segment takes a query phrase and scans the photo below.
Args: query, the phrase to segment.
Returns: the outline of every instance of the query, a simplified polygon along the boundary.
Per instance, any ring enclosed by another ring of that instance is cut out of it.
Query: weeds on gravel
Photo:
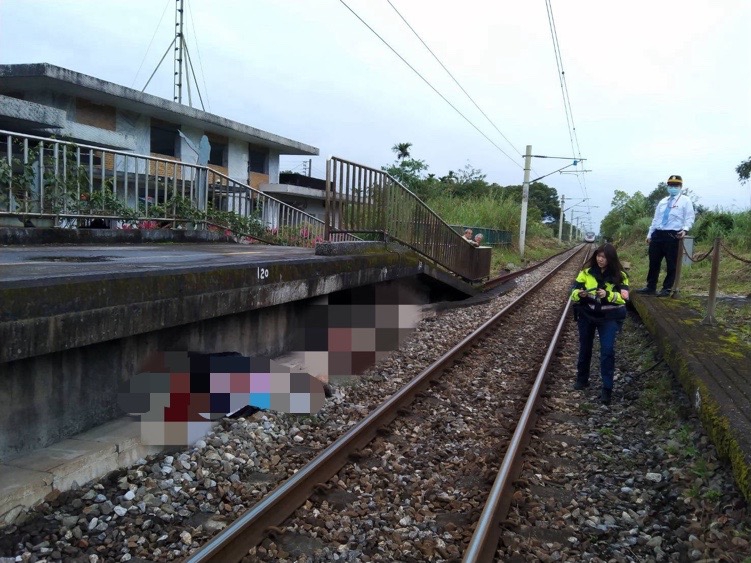
[[[684,453],[686,457],[695,457],[699,454],[699,450],[693,445],[689,445],[684,449]]]
[[[700,490],[700,486],[696,483],[692,483],[692,485],[684,491],[684,496],[689,499],[698,499],[700,495],[701,491]]]
[[[684,423],[675,433],[675,437],[678,441],[684,445],[688,445],[692,443],[692,430],[690,426]]]
[[[693,474],[702,479],[706,479],[710,475],[713,473],[713,469],[709,465],[706,460],[702,456],[696,460],[691,470]]]
[[[715,489],[710,489],[704,493],[703,498],[711,502],[718,502],[722,497],[721,492]]]
[[[673,389],[673,383],[672,378],[668,373],[660,376],[651,378],[647,381],[643,390],[639,398],[640,407],[652,418],[656,421],[658,429],[663,430],[674,428],[679,419],[677,409],[674,405],[671,396]]]

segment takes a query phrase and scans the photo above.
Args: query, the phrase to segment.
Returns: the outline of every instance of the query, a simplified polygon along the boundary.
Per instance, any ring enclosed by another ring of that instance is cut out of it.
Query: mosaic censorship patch
[[[214,422],[248,407],[288,413],[314,414],[323,407],[325,400],[323,383],[307,373],[293,372],[288,368],[268,358],[243,356],[236,354],[193,354],[185,352],[163,352],[151,359],[144,371],[135,375],[124,385],[118,397],[119,406],[127,413],[141,415],[141,435],[143,444],[156,445],[187,445],[205,435]]]

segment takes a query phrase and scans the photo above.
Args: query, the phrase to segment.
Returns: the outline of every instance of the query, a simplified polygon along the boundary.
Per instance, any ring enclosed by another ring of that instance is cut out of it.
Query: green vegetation
[[[382,169],[415,194],[449,224],[465,224],[518,232],[521,211],[522,185],[503,186],[486,181],[486,174],[468,164],[460,171],[449,170],[443,177],[429,172],[429,165],[423,160],[414,158],[411,153],[411,143],[398,143],[391,148],[396,155],[396,161]],[[557,231],[561,209],[557,190],[541,182],[530,183],[527,228],[528,237],[552,237]],[[568,233],[570,225],[564,221],[564,232]]]
[[[428,172],[429,166],[425,161],[414,158],[411,153],[412,143],[398,143],[391,147],[396,156],[395,163],[381,168],[415,194],[448,224],[478,227],[508,231],[512,234],[512,245],[504,247],[494,246],[491,267],[491,276],[506,268],[515,269],[529,262],[542,260],[564,249],[568,244],[570,225],[564,218],[563,231],[565,244],[559,243],[557,238],[560,210],[559,196],[556,189],[540,182],[530,184],[524,259],[518,253],[518,236],[521,211],[522,185],[503,186],[487,182],[484,173],[468,164],[460,171],[449,170],[443,177]]]
[[[657,429],[668,430],[674,427],[679,419],[677,408],[671,403],[670,398],[672,391],[672,378],[667,374],[650,379],[645,386],[643,391],[638,399],[641,407],[650,417],[655,419]]]

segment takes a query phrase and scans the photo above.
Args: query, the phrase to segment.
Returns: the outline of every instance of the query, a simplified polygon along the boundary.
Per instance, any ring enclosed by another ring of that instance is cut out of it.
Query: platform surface
[[[680,299],[638,295],[632,295],[632,302],[662,352],[667,363],[687,393],[718,453],[730,462],[737,484],[747,500],[751,501],[751,349],[718,325],[702,324],[703,315],[682,303]]]
[[[316,256],[314,249],[282,246],[259,245],[243,245],[227,243],[163,243],[159,244],[120,245],[60,245],[8,246],[0,247],[0,285],[9,286],[19,284],[45,284],[84,277],[88,278],[129,276],[141,274],[213,269],[231,266],[249,266],[271,262],[285,262],[298,260],[315,261],[327,261],[326,257]]]

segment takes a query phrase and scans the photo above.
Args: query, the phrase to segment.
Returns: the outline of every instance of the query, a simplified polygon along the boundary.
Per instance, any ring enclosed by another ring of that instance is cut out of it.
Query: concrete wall
[[[133,152],[144,155],[150,154],[150,118],[141,114],[127,111],[118,110],[116,120],[117,131],[134,138]]]
[[[268,177],[269,175],[268,183],[279,183],[280,163],[280,154],[278,151],[270,150],[268,158]]]
[[[229,177],[238,181],[244,184],[248,181],[248,143],[233,139],[229,139],[228,150],[228,173]]]
[[[61,137],[69,137],[88,144],[103,145],[120,149],[136,152],[139,146],[139,138],[129,131],[120,129],[120,122],[117,123],[117,130],[113,131],[79,123],[76,120],[76,101],[74,97],[48,91],[30,92],[27,96],[28,101],[54,108],[65,112],[65,120],[61,129],[55,133]]]
[[[137,373],[145,360],[158,351],[185,350],[210,352],[237,351],[245,355],[278,355],[286,350],[300,316],[310,300],[305,300],[199,322],[26,359],[2,365],[0,386],[0,461],[57,442],[124,414],[116,405],[119,385]]]
[[[309,260],[280,257],[277,261],[261,260],[268,275],[260,277],[254,263],[211,268],[200,266],[155,272],[77,275],[48,282],[37,280],[32,284],[9,282],[0,287],[0,356],[0,459],[41,447],[83,431],[121,414],[116,407],[117,384],[130,378],[149,355],[156,351],[187,350],[206,352],[235,351],[248,355],[275,355],[284,352],[301,313],[312,298],[335,292],[418,275],[423,270],[415,255],[379,252],[360,255],[328,256]]]
[[[59,126],[58,136],[74,138],[86,144],[101,145],[144,155],[150,155],[150,131],[151,119],[147,116],[119,109],[116,110],[114,131],[88,124],[78,123],[77,118],[76,98],[48,91],[36,91],[28,93],[27,100],[7,99],[28,115],[23,116],[44,123],[52,123]],[[248,142],[230,138],[228,145],[227,163],[228,175],[239,182],[248,183]],[[198,155],[181,136],[178,141],[178,158],[187,163],[196,164]],[[177,124],[179,128],[197,149],[204,131],[194,126]],[[280,156],[278,151],[271,151],[269,157],[269,176],[272,182],[278,182]],[[132,163],[128,168],[133,169]],[[48,108],[54,108],[51,112]]]
[[[198,155],[194,149],[187,142],[183,137],[179,137],[179,143],[178,141],[179,150],[176,156],[186,163],[195,164],[197,163]],[[202,130],[188,126],[178,126],[181,132],[188,138],[197,151],[201,138],[205,134]]]
[[[125,414],[117,407],[117,397],[121,384],[140,372],[144,363],[158,351],[191,351],[209,353],[232,351],[248,356],[274,357],[292,351],[300,352],[300,342],[305,342],[304,332],[325,330],[326,319],[320,317],[320,308],[313,309],[317,321],[325,323],[312,329],[305,326],[305,319],[311,316],[310,306],[319,307],[326,302],[326,295],[230,315],[29,358],[3,364],[0,380],[0,462],[65,439]],[[380,295],[379,304],[420,306],[430,301],[456,295],[450,288],[425,280],[422,275],[376,284],[373,289],[358,287],[337,291],[337,303],[351,303],[359,307],[368,306],[362,299],[362,294]],[[363,314],[363,318],[378,317],[378,310],[371,315]],[[404,319],[405,309],[400,311],[400,324]],[[411,328],[413,323],[398,328]]]

